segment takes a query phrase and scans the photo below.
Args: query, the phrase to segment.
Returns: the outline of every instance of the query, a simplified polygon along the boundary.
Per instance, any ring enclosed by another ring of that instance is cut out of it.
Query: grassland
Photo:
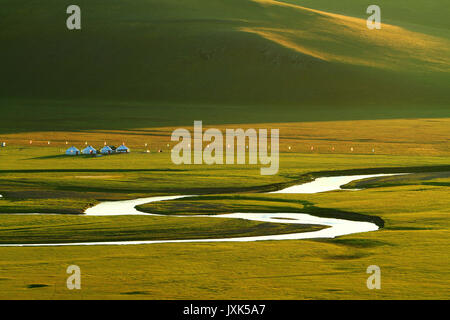
[[[24,135],[10,135],[9,146],[0,150],[2,164],[0,191],[5,197],[0,202],[0,212],[43,212],[80,213],[87,206],[102,200],[122,199],[163,194],[205,194],[195,198],[149,205],[142,209],[163,214],[221,213],[241,211],[270,212],[307,212],[317,215],[378,222],[382,220],[383,228],[375,232],[353,235],[330,240],[285,241],[229,244],[166,244],[135,246],[65,247],[41,248],[0,248],[0,298],[34,298],[193,299],[251,299],[402,298],[448,298],[449,275],[448,262],[448,174],[449,170],[446,119],[424,120],[389,120],[322,123],[323,131],[313,130],[318,123],[280,124],[282,134],[279,175],[271,177],[260,176],[258,166],[176,166],[170,163],[168,152],[146,154],[141,146],[146,135],[122,135],[89,132],[100,143],[100,137],[119,140],[131,137],[134,148],[130,154],[107,157],[71,157],[59,156],[65,147],[64,139],[82,141],[82,133],[67,133],[49,146],[42,141],[29,146]],[[153,239],[170,239],[267,234],[313,230],[287,226],[212,218],[176,217],[110,217],[1,215],[1,243],[25,243]],[[347,186],[368,188],[357,192],[346,191],[312,195],[288,195],[259,193],[324,175],[387,172],[418,172],[407,176],[370,179]],[[81,292],[69,292],[65,287],[65,268],[70,264],[81,265],[83,277]],[[365,268],[372,264],[380,265],[382,272],[382,290],[375,292],[367,289]],[[150,142],[164,146],[169,128],[157,129]],[[306,152],[286,151],[289,145],[297,149],[309,147],[310,143],[321,146]],[[340,132],[341,140],[333,139]],[[416,135],[409,134],[414,127]]]
[[[133,246],[95,247],[18,248],[1,248],[0,275],[2,289],[0,293],[1,298],[102,298],[125,299],[147,298],[154,299],[330,299],[352,299],[448,299],[449,274],[448,261],[449,226],[448,213],[448,187],[418,185],[370,189],[358,192],[335,192],[317,195],[275,195],[279,199],[292,199],[308,201],[320,206],[381,216],[387,225],[380,231],[348,236],[332,240],[278,241],[273,242],[197,244],[168,244]],[[81,268],[83,277],[82,290],[75,292],[65,289],[66,269],[69,264],[78,264]],[[373,264],[380,265],[382,272],[382,289],[376,291],[366,289],[366,268]],[[259,195],[261,203],[265,201],[268,195]],[[29,288],[34,284],[45,285],[39,288]]]
[[[432,4],[421,1],[382,1],[384,25],[382,30],[373,31],[366,28],[366,2],[357,0],[336,3],[329,0],[315,1],[221,0],[155,0],[109,1],[107,10],[101,0],[79,0],[83,13],[82,31],[76,32],[68,31],[65,25],[65,11],[70,1],[50,0],[43,3],[19,0],[3,1],[0,16],[0,30],[2,73],[0,80],[0,108],[3,122],[0,133],[40,131],[73,131],[98,128],[110,130],[129,129],[191,124],[195,118],[212,124],[373,119],[400,118],[427,118],[448,117],[449,46],[448,19],[436,17],[443,15],[449,4],[444,0],[435,0]]]
[[[243,243],[162,244],[127,246],[0,248],[0,299],[137,299],[450,299],[449,236],[450,106],[450,47],[448,1],[378,0],[382,10],[383,30],[371,31],[365,27],[367,2],[360,0],[163,0],[108,1],[78,0],[82,13],[82,32],[67,31],[64,22],[69,1],[53,0],[44,1],[6,0],[1,3],[0,19],[1,67],[0,88],[0,140],[8,144],[0,153],[0,243],[45,243],[91,241],[206,238],[263,235],[316,230],[320,227],[221,219],[213,217],[197,218],[189,215],[235,212],[306,212],[314,215],[376,222],[381,230],[326,240],[270,241]],[[177,166],[170,161],[170,133],[179,126],[190,128],[194,120],[203,120],[204,127],[229,128],[280,128],[280,172],[274,176],[261,176],[259,166],[242,165],[224,166],[189,165]],[[365,189],[309,195],[288,195],[263,193],[323,176],[410,171],[410,175],[369,179],[350,183],[345,187]],[[194,198],[143,205],[140,209],[165,215],[160,217],[131,216],[91,217],[80,215],[85,209],[101,201],[176,194],[198,195]],[[133,150],[129,155],[64,157],[64,151],[69,145],[102,147],[105,143],[117,145],[124,142]],[[82,291],[66,289],[67,265],[80,265],[82,274]],[[382,268],[382,290],[368,290],[366,268],[374,264]],[[56,213],[52,215],[20,215],[16,213]]]
[[[8,215],[3,217],[0,226],[1,238],[0,243],[62,243],[85,242],[129,241],[138,240],[165,240],[188,239],[226,238],[234,237],[291,233],[313,231],[323,228],[319,226],[311,226],[266,223],[247,221],[238,221],[234,219],[200,218],[189,218],[183,219],[172,217],[131,217],[120,216],[112,219],[107,217],[59,216],[48,216],[44,217],[38,216]]]
[[[449,142],[448,137],[449,119],[419,119],[415,120],[390,120],[277,124],[261,124],[255,127],[280,128],[280,173],[275,176],[260,176],[259,171],[260,166],[243,165],[221,166],[194,165],[178,166],[171,163],[169,150],[174,143],[169,140],[173,128],[151,128],[132,131],[123,131],[108,133],[103,131],[75,132],[47,132],[3,135],[8,147],[0,149],[1,172],[0,181],[0,191],[5,197],[0,204],[1,212],[20,213],[50,212],[59,213],[81,213],[88,207],[102,200],[127,199],[165,194],[211,194],[272,191],[281,187],[311,180],[315,176],[343,174],[399,172],[448,171]],[[106,141],[118,144],[124,141],[133,149],[131,154],[99,157],[72,157],[62,155],[67,147],[65,141],[80,147],[86,142],[95,146],[101,146]],[[156,149],[163,149],[163,153],[156,153]],[[30,146],[29,138],[34,142]],[[148,148],[152,153],[145,153]]]
[[[448,132],[450,125],[450,112],[447,107],[447,112],[443,118],[373,120],[351,121],[331,121],[276,123],[270,122],[245,124],[233,123],[225,124],[203,121],[204,129],[214,127],[223,131],[228,128],[268,128],[280,129],[280,152],[316,154],[333,154],[413,156],[450,156],[450,143],[448,139]],[[148,150],[154,153],[160,150],[167,153],[175,143],[170,140],[171,133],[178,126],[164,127],[144,127],[132,129],[122,129],[106,130],[98,128],[72,131],[68,130],[34,131],[31,126],[27,132],[15,133],[4,133],[0,135],[0,140],[6,142],[8,146],[18,146],[23,153],[23,157],[35,160],[30,162],[21,161],[21,169],[31,168],[62,168],[67,165],[71,166],[74,160],[68,160],[62,157],[63,152],[72,145],[83,148],[86,143],[98,148],[103,147],[104,143],[118,145],[124,142],[135,151],[139,153]],[[15,162],[16,156],[2,158],[3,163],[12,169],[16,168]],[[35,146],[55,149],[47,152],[35,148],[27,149]],[[193,121],[182,126],[192,132]],[[123,161],[107,160],[116,167]],[[82,167],[90,168],[85,160]],[[149,161],[146,165],[151,166],[153,161]],[[366,111],[354,109],[357,113]],[[7,152],[2,150],[0,157]],[[79,119],[67,119],[72,122]],[[138,165],[143,166],[143,162]]]

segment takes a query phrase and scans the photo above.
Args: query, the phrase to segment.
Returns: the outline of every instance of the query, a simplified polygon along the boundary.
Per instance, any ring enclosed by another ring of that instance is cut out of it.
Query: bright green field
[[[0,192],[5,198],[0,201],[0,212],[23,213],[50,212],[55,213],[82,213],[85,209],[101,200],[128,199],[166,194],[186,194],[190,195],[274,191],[284,186],[309,181],[315,176],[323,176],[341,174],[375,173],[437,171],[449,171],[448,156],[408,156],[337,154],[333,155],[286,153],[280,153],[280,172],[274,176],[260,176],[260,166],[250,165],[213,166],[203,165],[187,165],[179,166],[172,164],[169,153],[155,153],[147,154],[136,150],[130,154],[96,158],[88,157],[68,157],[57,155],[62,151],[58,148],[46,147],[8,147],[1,150],[0,157],[2,164],[0,179]],[[334,174],[328,171],[341,171]]]
[[[76,3],[82,8],[82,31],[67,31],[65,10],[71,1],[51,0],[43,2],[19,0],[6,0],[1,3],[0,30],[2,73],[0,80],[0,109],[3,121],[0,133],[43,130],[118,129],[192,124],[193,119],[200,119],[211,124],[362,119],[448,117],[450,52],[449,24],[446,14],[449,5],[447,0],[421,1],[381,1],[383,29],[374,31],[366,28],[367,2],[362,0],[333,1],[194,0],[112,0],[107,3],[97,0],[81,0]]]
[[[168,163],[168,154],[145,154],[136,152],[128,155],[98,158],[82,158],[50,157],[58,151],[54,148],[11,147],[2,149],[2,162],[8,169],[1,172],[0,189],[5,198],[0,201],[0,212],[75,212],[101,199],[122,199],[166,193],[187,194],[222,193],[144,206],[143,209],[162,214],[195,214],[237,212],[305,212],[322,216],[379,222],[382,218],[385,226],[379,231],[342,237],[334,240],[312,240],[247,243],[181,244],[165,244],[130,246],[67,247],[45,248],[0,248],[0,298],[50,298],[241,299],[325,299],[329,298],[382,299],[449,298],[448,246],[449,242],[448,157],[429,157],[366,155],[281,154],[280,174],[274,177],[260,177],[258,168],[243,166],[219,167],[194,166],[180,168]],[[226,219],[183,217],[106,217],[1,215],[0,231],[2,243],[22,243],[157,239],[177,239],[243,236],[310,231],[311,227],[280,225]],[[431,172],[413,174],[409,176],[371,179],[350,187],[370,187],[366,190],[335,192],[313,195],[287,195],[258,193],[309,179],[314,176],[337,174],[389,172]],[[65,288],[65,268],[71,264],[80,265],[82,272],[82,291],[71,292]],[[380,265],[382,272],[382,289],[376,292],[366,289],[366,268],[372,264]],[[238,190],[239,194],[222,194]],[[331,168],[342,171],[327,172]]]
[[[1,298],[105,298],[196,299],[359,299],[448,299],[450,282],[449,257],[449,210],[448,187],[414,185],[373,189],[357,192],[335,192],[318,195],[276,196],[285,199],[293,198],[311,202],[319,206],[380,216],[386,221],[385,229],[374,232],[347,236],[334,240],[317,240],[258,242],[254,243],[174,244],[143,245],[139,246],[34,248],[0,248],[2,258],[0,264]],[[82,290],[73,293],[65,289],[66,269],[69,264],[78,264],[82,271]],[[382,274],[382,289],[375,291],[366,289],[366,268],[373,264],[380,266]],[[40,288],[28,288],[35,284],[46,285]],[[260,195],[262,205],[267,196]]]

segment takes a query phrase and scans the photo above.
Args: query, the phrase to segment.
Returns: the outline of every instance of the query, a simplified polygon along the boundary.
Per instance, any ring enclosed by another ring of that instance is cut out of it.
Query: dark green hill
[[[58,0],[36,1],[2,1],[0,15],[1,70],[0,89],[1,132],[45,130],[70,130],[96,128],[123,128],[189,124],[196,118],[211,123],[261,122],[416,117],[449,117],[450,43],[445,22],[434,20],[423,2],[409,1],[408,10],[416,9],[411,21],[401,9],[387,15],[389,24],[398,21],[400,26],[384,25],[382,30],[368,30],[363,19],[366,6],[363,1],[345,1],[339,11],[332,0],[310,1],[232,0],[138,0],[117,1],[81,0],[76,2],[82,8],[82,31],[68,31],[65,25],[66,9],[72,1]],[[388,8],[397,8],[385,1]]]

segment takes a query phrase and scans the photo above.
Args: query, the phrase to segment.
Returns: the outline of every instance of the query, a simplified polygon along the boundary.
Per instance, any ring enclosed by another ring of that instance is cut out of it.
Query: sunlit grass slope
[[[374,31],[368,30],[365,19],[358,18],[307,8],[299,5],[273,0],[253,0],[253,1],[269,8],[280,16],[291,17],[298,20],[294,23],[279,23],[285,28],[252,27],[243,28],[244,31],[252,32],[281,45],[296,51],[323,61],[333,61],[354,65],[371,66],[383,69],[410,70],[433,70],[445,72],[450,71],[450,41],[407,30],[390,24],[384,23],[381,30]],[[291,24],[294,28],[288,28]]]
[[[397,6],[387,3],[386,22],[381,30],[366,29],[365,10],[367,5],[359,1],[346,1],[339,11],[334,1],[300,1],[248,0],[173,0],[91,1],[79,0],[82,11],[82,31],[68,31],[65,25],[67,1],[51,0],[43,2],[18,1],[3,1],[0,16],[0,32],[2,71],[0,82],[0,107],[2,114],[1,132],[53,130],[74,130],[90,128],[116,129],[186,124],[197,118],[211,123],[325,120],[448,116],[449,40],[444,23],[434,22],[424,2],[412,1],[406,7],[415,12],[411,19]]]
[[[364,19],[368,16],[365,10],[370,4],[377,4],[381,9],[382,22],[396,25],[421,32],[437,35],[446,35],[448,38],[450,27],[450,23],[448,19],[448,12],[450,8],[450,4],[445,0],[435,0],[426,2],[418,0],[398,0],[394,1],[386,0],[379,0],[373,3],[363,0],[342,0],[338,1],[328,0],[283,0],[283,2],[294,4],[316,9]]]

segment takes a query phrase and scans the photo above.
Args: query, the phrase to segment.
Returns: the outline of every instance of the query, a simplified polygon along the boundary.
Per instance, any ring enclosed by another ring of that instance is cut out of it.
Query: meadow
[[[0,193],[5,196],[0,206],[2,212],[21,213],[50,212],[57,213],[81,213],[88,207],[102,200],[127,199],[166,194],[212,194],[273,191],[285,186],[308,181],[317,176],[343,174],[403,172],[402,167],[409,167],[408,172],[427,171],[448,171],[449,142],[447,138],[450,121],[446,118],[438,119],[350,121],[256,124],[250,125],[222,125],[217,128],[280,128],[280,173],[274,176],[260,176],[259,165],[174,165],[170,159],[170,149],[174,144],[170,139],[170,134],[177,127],[152,128],[129,131],[108,132],[95,130],[80,132],[34,132],[3,135],[2,139],[7,142],[7,147],[0,149],[1,172],[0,183]],[[84,156],[64,156],[64,150],[71,145],[82,147],[87,143],[99,148],[106,142],[118,145],[124,141],[133,151],[129,154],[98,157]]]
[[[177,166],[171,163],[167,145],[171,128],[142,130],[140,134],[120,132],[109,135],[92,131],[83,136],[80,132],[55,133],[50,145],[44,142],[49,133],[7,134],[8,146],[0,149],[2,164],[0,183],[0,209],[1,213],[51,212],[60,214],[46,216],[2,214],[0,226],[1,243],[38,243],[121,240],[210,238],[274,234],[317,230],[318,226],[275,224],[230,219],[187,217],[191,214],[212,214],[238,212],[301,212],[321,216],[374,222],[383,227],[379,231],[326,240],[268,241],[249,243],[161,244],[128,246],[1,248],[0,282],[2,298],[86,299],[97,298],[128,299],[303,299],[352,298],[357,299],[448,298],[449,275],[448,262],[448,192],[450,166],[448,160],[447,119],[418,119],[282,124],[270,124],[281,128],[280,173],[275,176],[260,176],[259,166],[241,165],[224,166],[190,165]],[[368,179],[344,186],[350,188],[365,188],[360,191],[342,191],[311,195],[288,195],[263,193],[323,176],[410,171],[411,175]],[[166,215],[161,217],[85,217],[79,214],[86,208],[104,200],[127,199],[165,194],[192,194],[198,197],[143,205],[140,210]],[[85,138],[100,144],[105,137],[115,141],[127,139],[132,147],[131,154],[97,157],[86,156],[64,157],[65,139],[80,145]],[[79,293],[65,290],[65,268],[70,264],[80,265],[83,273],[83,288]],[[373,263],[382,268],[382,290],[372,291],[366,288],[366,268]],[[141,145],[145,140],[149,145],[150,153]],[[157,147],[165,148],[163,153],[154,152]],[[34,139],[32,146],[27,141],[31,135]],[[152,130],[151,140],[144,133]],[[342,139],[333,139],[339,131]],[[420,128],[411,135],[411,128]],[[186,217],[171,217],[174,213]],[[426,137],[433,137],[432,144]]]
[[[386,226],[379,231],[352,235],[330,240],[271,241],[250,243],[160,244],[154,245],[118,246],[30,248],[1,248],[0,276],[2,289],[0,293],[2,298],[89,299],[93,298],[134,299],[349,299],[448,299],[449,274],[448,261],[449,226],[448,221],[448,186],[404,186],[370,189],[357,192],[335,192],[317,195],[277,196],[275,198],[308,201],[318,206],[379,216],[384,219]],[[70,263],[80,265],[82,272],[82,290],[74,292],[65,288],[65,270]],[[366,268],[373,264],[380,265],[382,272],[382,290],[368,290],[366,286]],[[283,202],[283,206],[289,206],[294,210],[298,210],[298,206],[290,202]],[[258,195],[262,199],[258,204],[263,206],[266,195]],[[148,218],[157,225],[159,219]],[[2,232],[7,229],[3,223]]]
[[[432,4],[421,1],[380,1],[383,11],[383,29],[374,32],[366,28],[366,2],[362,0],[331,1],[213,0],[155,0],[109,1],[107,10],[100,0],[80,0],[76,3],[82,8],[82,30],[78,32],[68,31],[65,25],[65,11],[70,1],[50,0],[43,3],[10,0],[3,3],[0,15],[0,41],[5,44],[0,53],[0,61],[5,61],[0,80],[0,109],[3,122],[0,133],[40,131],[76,131],[90,129],[118,130],[167,126],[191,125],[194,120],[203,120],[204,124],[263,123],[309,121],[448,117],[449,97],[448,93],[450,40],[448,19],[444,18],[448,0],[434,0]]]

